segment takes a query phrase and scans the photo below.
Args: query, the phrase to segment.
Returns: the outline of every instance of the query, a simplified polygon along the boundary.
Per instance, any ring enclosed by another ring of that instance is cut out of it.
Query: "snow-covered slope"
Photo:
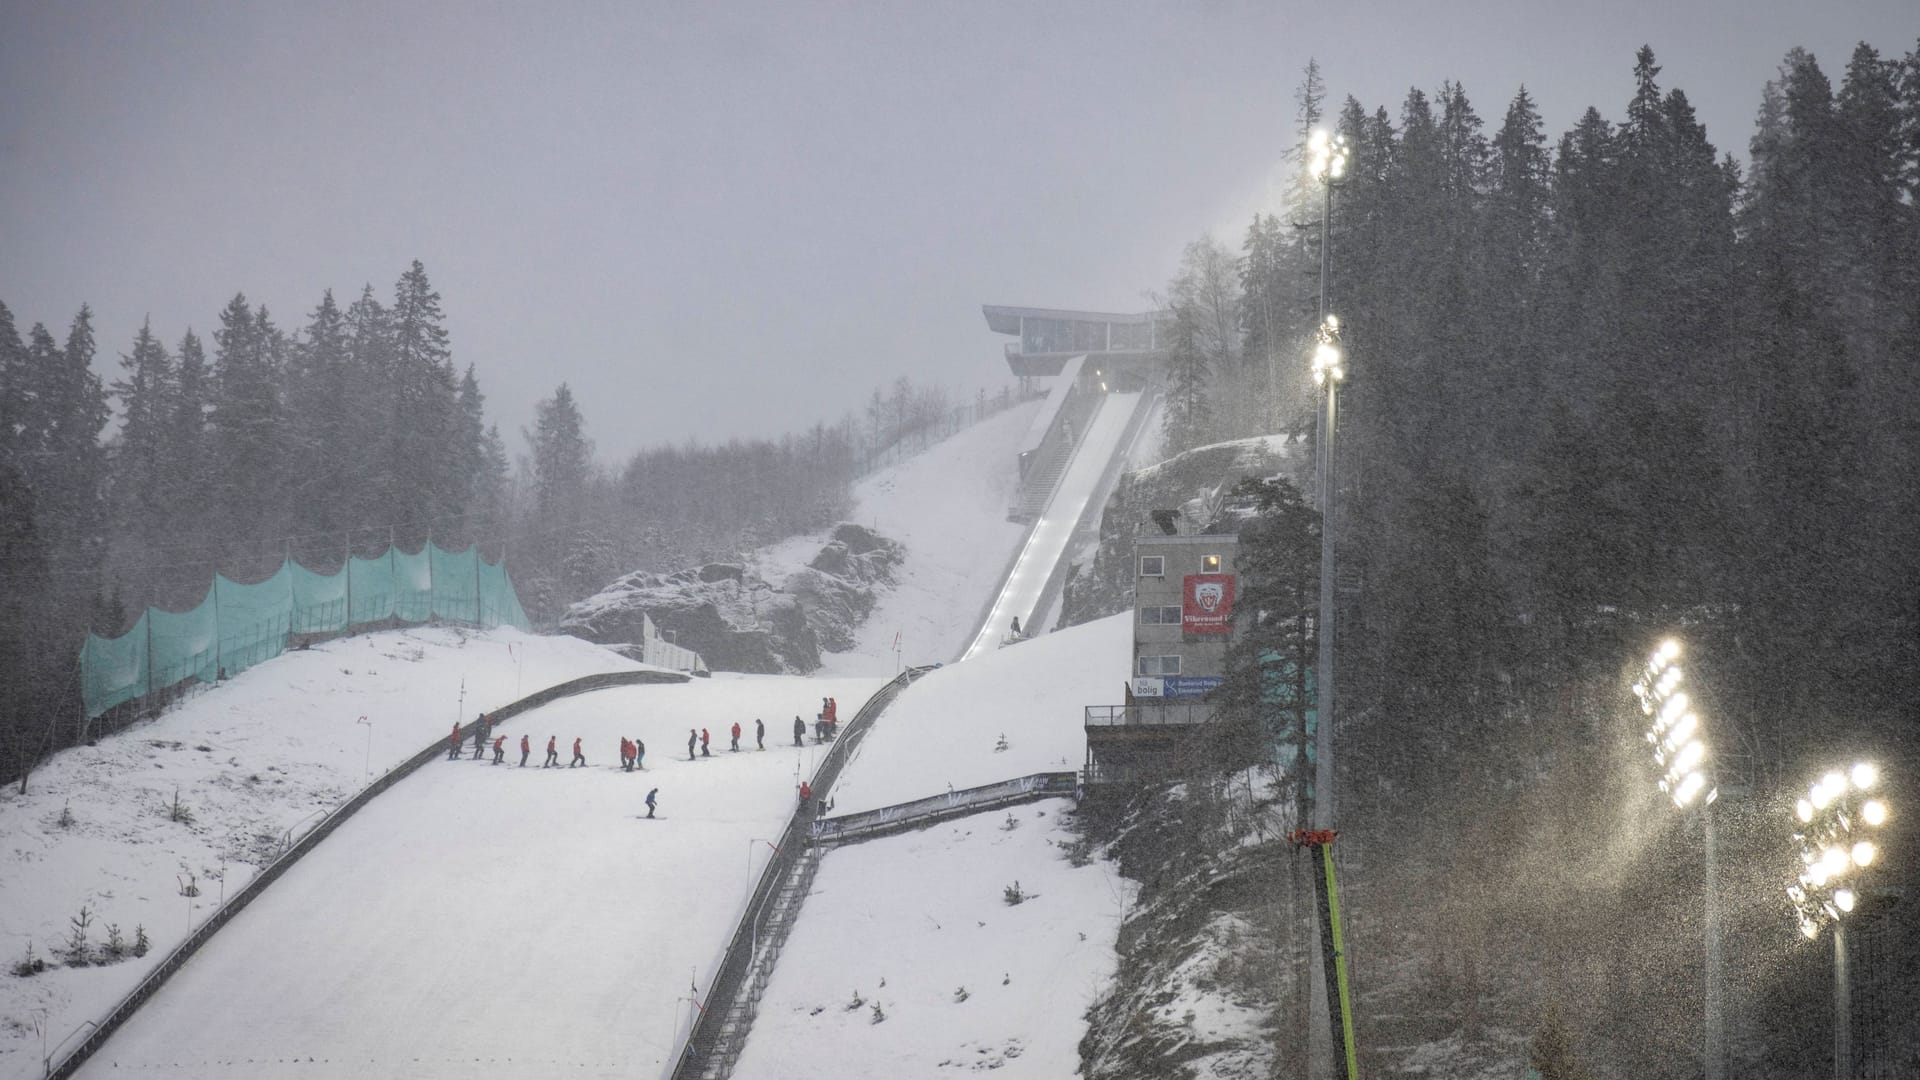
[[[508,628],[476,633],[448,628],[422,628],[341,639],[283,655],[179,704],[158,719],[57,755],[29,776],[25,796],[13,784],[0,791],[0,942],[8,974],[0,974],[0,1078],[42,1075],[42,1034],[48,1050],[117,1001],[196,923],[271,857],[282,839],[349,798],[368,778],[406,759],[455,723],[549,685],[594,672],[635,669],[640,665],[578,639],[533,637]],[[147,956],[96,967],[66,967],[53,949],[67,941],[83,904],[91,914],[90,942],[104,947],[110,923],[130,947],[142,926],[152,947]],[[49,966],[30,978],[9,974],[30,946]],[[198,897],[180,895],[189,878],[197,881]]]
[[[883,593],[849,650],[823,655],[822,674],[895,674],[897,663],[909,665],[948,661],[965,643],[982,603],[997,587],[1025,527],[1004,520],[1017,483],[1017,441],[1038,408],[1038,401],[1019,404],[950,438],[898,466],[880,472],[856,485],[853,520],[905,545],[908,553],[894,588]],[[818,551],[822,536],[790,540],[763,553],[763,573],[802,565]]]
[[[953,789],[973,787],[1038,772],[1078,770],[1085,756],[1084,706],[1119,703],[1129,673],[1131,621],[1125,614],[999,649],[971,660],[930,672],[910,686],[895,701],[834,785],[835,813],[849,813],[895,804]],[[995,749],[1004,734],[1007,750]]]
[[[735,1077],[766,1080],[796,1075],[792,1062],[829,1064],[835,1076],[884,1078],[939,1075],[944,1069],[989,1070],[1008,1077],[1065,1077],[1075,1073],[1086,1011],[1113,975],[1117,930],[1135,889],[1102,860],[1070,857],[1076,839],[1066,826],[1072,800],[1050,800],[834,850],[827,855],[763,999]],[[1084,753],[1083,706],[1113,702],[1126,680],[1131,617],[1121,615],[1033,640],[927,674],[896,699],[835,785],[836,815],[1037,772],[1077,769]],[[1027,900],[1010,906],[1005,891],[1017,883]],[[875,1024],[875,1001],[887,1018]],[[856,993],[866,1004],[849,1009]]]
[[[997,1077],[1063,1078],[1075,1075],[1085,1013],[1112,977],[1115,936],[1134,887],[1100,860],[1076,866],[1068,856],[1076,837],[1064,826],[1073,801],[1060,798],[836,850],[824,859],[798,924],[784,949],[735,1072],[735,1080],[773,1080],[812,1075],[879,1080],[992,1070]],[[1026,900],[1010,906],[1004,896],[1016,882]]]
[[[692,980],[704,987],[767,853],[762,838],[778,836],[795,804],[796,774],[810,771],[818,750],[791,746],[791,718],[829,695],[855,706],[882,681],[721,674],[686,684],[619,688],[562,700],[503,724],[512,741],[525,729],[536,736],[535,767],[437,762],[372,802],[235,919],[89,1062],[83,1077],[163,1069],[182,1075],[441,1078],[659,1075],[668,1064],[684,1014],[674,1006]],[[589,768],[541,770],[538,749],[549,733],[559,735],[564,761],[573,735],[584,736]],[[638,735],[647,745],[644,774],[625,774],[615,763],[620,735]],[[713,757],[688,761],[685,737],[690,724],[713,732]],[[738,719],[745,729],[743,752],[728,752],[726,728]],[[658,787],[662,819],[644,820],[644,794]],[[767,750],[754,750],[754,718],[768,720]]]

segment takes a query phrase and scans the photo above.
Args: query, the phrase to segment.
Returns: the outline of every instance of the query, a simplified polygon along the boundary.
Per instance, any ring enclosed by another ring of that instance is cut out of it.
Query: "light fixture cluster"
[[[1317,129],[1311,134],[1308,146],[1310,156],[1310,171],[1315,180],[1323,182],[1342,178],[1350,156],[1348,144],[1344,134],[1331,133],[1324,129]]]
[[[1808,938],[1816,938],[1823,927],[1844,917],[1855,908],[1860,874],[1877,863],[1879,852],[1874,840],[1890,814],[1887,803],[1881,792],[1878,768],[1863,761],[1846,770],[1835,769],[1824,774],[1796,804],[1794,838],[1799,847],[1800,869],[1786,893],[1795,906],[1801,932]]]
[[[1706,769],[1708,749],[1703,736],[1702,723],[1684,688],[1684,671],[1677,665],[1681,649],[1677,640],[1666,639],[1652,652],[1643,675],[1631,687],[1650,723],[1645,736],[1652,747],[1656,763],[1664,772],[1658,786],[1682,809],[1691,805],[1705,793],[1705,803],[1713,802],[1719,790],[1711,786]]]
[[[1328,313],[1315,333],[1315,345],[1312,357],[1312,375],[1316,387],[1324,387],[1329,380],[1338,383],[1344,381],[1344,351],[1340,343],[1340,329],[1338,316]]]

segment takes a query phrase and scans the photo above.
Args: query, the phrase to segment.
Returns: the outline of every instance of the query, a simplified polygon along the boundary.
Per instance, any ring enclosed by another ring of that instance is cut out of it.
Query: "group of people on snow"
[[[493,765],[504,764],[507,736],[492,734],[493,719],[484,712],[479,714],[472,728],[473,760],[482,760],[490,739]],[[821,708],[815,719],[816,742],[828,742],[838,734],[837,699],[823,696]],[[644,771],[645,742],[638,737],[620,737],[619,750],[622,772]],[[710,734],[706,728],[689,728],[688,760],[710,756]],[[464,741],[459,723],[454,723],[448,742],[448,760],[459,760]],[[557,736],[549,735],[543,768],[560,767]],[[566,768],[587,767],[582,737],[575,737],[572,746],[572,759]],[[520,767],[526,767],[532,750],[531,736],[522,733],[519,740]],[[737,720],[730,727],[730,752],[739,752],[743,729]],[[804,746],[806,724],[797,714],[793,724],[794,746]],[[754,722],[754,736],[757,749],[765,750],[765,723],[757,717]],[[803,809],[810,807],[813,797],[810,784],[803,780],[799,786],[799,801]],[[648,819],[655,817],[659,788],[649,789],[645,799]]]

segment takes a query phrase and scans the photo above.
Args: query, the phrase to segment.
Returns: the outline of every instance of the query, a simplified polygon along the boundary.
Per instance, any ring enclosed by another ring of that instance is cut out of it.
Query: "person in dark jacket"
[[[756,742],[758,750],[764,750],[764,742],[765,728],[764,723],[761,719],[756,718],[755,726]]]
[[[656,788],[650,790],[646,796],[645,801],[648,810],[647,817],[654,818],[655,814],[658,789]]]
[[[687,746],[688,746],[689,760],[694,760],[696,756],[696,748],[698,741],[698,732],[694,729],[690,728]]]
[[[452,728],[452,732],[450,736],[448,760],[456,760],[459,756],[462,741],[459,729],[459,725],[455,723]]]
[[[549,742],[546,749],[546,759],[541,768],[557,767],[559,763],[557,748],[557,736],[550,735]]]
[[[520,741],[520,748],[521,756],[519,767],[525,767],[530,753],[530,737],[524,733]]]
[[[644,741],[636,737],[634,741],[635,750],[634,755],[634,765],[636,770],[644,771],[643,759],[646,750]]]
[[[503,735],[495,737],[493,748],[493,759],[492,764],[497,765],[502,763],[504,759],[506,737]]]
[[[567,768],[580,767],[584,767],[587,763],[582,751],[582,740],[579,736],[573,742],[573,756]]]
[[[699,740],[700,746],[700,753],[702,757],[710,757],[709,747],[710,743],[710,737],[707,729],[701,727]]]
[[[731,728],[731,732],[730,752],[739,752],[739,741],[742,729],[737,721],[732,723]]]
[[[794,744],[796,747],[803,746],[803,739],[805,731],[805,724],[797,714],[794,719],[793,730],[793,734]]]

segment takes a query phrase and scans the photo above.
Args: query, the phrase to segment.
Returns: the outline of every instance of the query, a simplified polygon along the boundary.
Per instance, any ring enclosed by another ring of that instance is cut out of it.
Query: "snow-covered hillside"
[[[947,660],[964,644],[1023,530],[1003,520],[1015,468],[1005,446],[1026,420],[1023,405],[863,484],[861,520],[905,540],[909,560],[852,651],[829,660],[830,677],[720,675],[686,684],[617,688],[563,700],[505,722],[502,734],[533,736],[533,763],[436,762],[373,801],[236,918],[88,1063],[84,1076],[159,1068],[181,1075],[625,1076],[663,1071],[687,1022],[689,985],[703,988],[820,748],[792,746],[792,723],[831,694],[849,716],[897,664]],[[43,1052],[104,1011],[196,921],[294,833],[460,719],[579,674],[638,666],[599,647],[568,638],[423,629],[344,639],[268,662],[137,727],[56,757],[32,777],[29,796],[0,795],[0,817],[12,842],[0,867],[0,931],[11,949],[51,957],[83,902],[94,912],[93,938],[143,925],[153,948],[145,959],[0,979],[0,1078],[37,1075]],[[1132,890],[1084,849],[1069,860],[1071,802],[1054,800],[844,849],[827,858],[782,967],[750,1053],[794,1045],[741,1075],[782,1076],[798,1060],[879,1077],[962,1064],[1046,1077],[1071,1071],[1086,1007],[1112,973],[1114,937]],[[1114,699],[1128,674],[1126,616],[1035,639],[929,673],[898,698],[838,780],[835,813],[1079,764],[1082,707]],[[827,1024],[808,1002],[838,1010],[856,987],[898,1012],[898,1026],[872,1025],[856,1064],[843,1011]],[[546,735],[584,738],[588,769],[539,769]],[[627,775],[612,764],[622,734],[648,742],[647,772]],[[686,760],[688,726],[712,732],[713,759]],[[663,820],[643,821],[642,797],[659,787]],[[726,727],[738,720],[748,749],[728,753]],[[767,751],[753,749],[753,719],[767,721]],[[1031,899],[1008,906],[1003,890],[1017,879]],[[190,822],[169,817],[176,781]],[[179,895],[191,875],[202,895]]]
[[[287,653],[179,704],[159,718],[55,756],[30,775],[24,796],[14,784],[0,792],[0,938],[7,974],[0,974],[0,1077],[39,1076],[42,1071],[42,1035],[50,1050],[83,1022],[101,1016],[199,920],[271,858],[289,831],[299,832],[352,795],[366,780],[413,755],[456,722],[549,685],[590,673],[639,668],[634,662],[574,638],[530,636],[508,628],[479,632],[445,628],[423,628],[346,638]],[[142,926],[152,947],[146,956],[104,966],[67,967],[60,952],[83,905],[91,915],[90,942],[104,947],[111,924],[130,947]],[[49,966],[28,978],[9,973],[30,947]],[[199,896],[180,895],[191,880]]]
[[[896,663],[911,665],[950,661],[966,643],[981,605],[998,585],[1025,527],[1004,519],[1017,485],[1017,441],[1039,407],[1038,401],[1020,404],[961,432],[900,465],[875,474],[856,486],[853,520],[905,545],[908,553],[893,588],[881,594],[873,612],[855,632],[853,648],[822,656],[824,674],[895,674]],[[822,536],[788,541],[765,552],[766,566],[803,565],[819,548]]]

